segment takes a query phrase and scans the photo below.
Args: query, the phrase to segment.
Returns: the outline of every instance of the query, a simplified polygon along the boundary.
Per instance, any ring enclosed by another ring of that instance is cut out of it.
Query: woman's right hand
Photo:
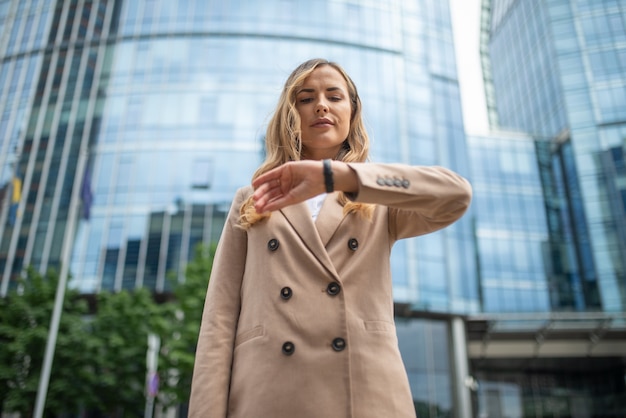
[[[296,204],[307,200],[326,191],[325,186],[322,161],[304,160],[288,162],[261,175],[251,183],[255,190],[253,197],[255,208],[258,213],[268,212],[278,210],[290,205]],[[346,192],[355,192],[358,188],[357,176],[345,163],[338,161],[332,161],[331,165],[336,189]]]

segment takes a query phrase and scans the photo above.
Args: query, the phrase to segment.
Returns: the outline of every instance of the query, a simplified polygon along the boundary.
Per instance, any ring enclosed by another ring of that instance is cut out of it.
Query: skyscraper
[[[494,131],[521,131],[530,139],[521,147],[513,146],[509,135],[469,139],[477,189],[477,205],[497,199],[481,197],[481,190],[496,192],[497,181],[480,188],[486,170],[475,164],[481,149],[501,157],[517,148],[517,162],[534,157],[529,176],[519,176],[520,165],[507,168],[517,176],[501,176],[505,183],[522,186],[501,192],[499,206],[508,204],[510,194],[544,206],[543,214],[530,208],[524,211],[513,210],[511,218],[488,219],[481,215],[488,208],[477,208],[479,259],[495,265],[481,264],[479,279],[484,312],[468,318],[468,349],[472,372],[478,381],[477,409],[480,416],[622,416],[626,410],[626,358],[625,271],[624,266],[626,213],[623,164],[626,141],[626,47],[626,3],[618,1],[565,0],[561,1],[484,0],[481,45],[490,125]],[[508,250],[480,236],[495,230],[497,243],[514,236],[524,238],[526,249]],[[490,245],[500,257],[489,257],[484,245]],[[511,256],[501,269],[503,256]],[[527,225],[513,235],[523,221]],[[540,189],[543,200],[535,200]]]
[[[484,22],[488,43],[484,45],[484,52],[491,62],[486,74],[492,124],[503,128],[520,130],[536,136],[551,139],[550,156],[546,163],[552,166],[553,194],[560,206],[552,206],[555,216],[549,218],[550,228],[554,232],[553,249],[562,259],[562,270],[551,277],[552,285],[559,290],[553,296],[552,305],[553,309],[622,311],[626,310],[626,271],[624,256],[626,252],[626,191],[623,184],[626,129],[626,51],[623,46],[626,39],[626,4],[622,1],[581,1],[486,1],[490,18]],[[574,248],[567,248],[566,241],[573,242]]]
[[[462,121],[448,2],[436,0],[358,2],[349,0],[302,2],[290,0],[247,1],[189,0],[175,2],[164,0],[0,0],[0,182],[4,189],[0,218],[0,271],[2,296],[28,264],[41,271],[66,266],[71,274],[70,285],[86,293],[146,286],[158,292],[168,291],[167,274],[181,275],[197,244],[217,241],[234,189],[247,184],[261,159],[264,129],[288,72],[303,60],[319,56],[341,63],[355,80],[364,104],[364,114],[372,139],[372,158],[376,161],[445,165],[467,176],[469,171]],[[450,322],[450,315],[479,311],[479,303],[472,221],[469,215],[446,230],[396,245],[393,255],[394,292],[399,311],[406,317],[399,332],[417,406],[427,414],[465,412],[467,399],[462,381],[466,358],[450,348],[453,340],[464,346],[462,322]],[[431,310],[436,316],[412,319],[414,311]]]

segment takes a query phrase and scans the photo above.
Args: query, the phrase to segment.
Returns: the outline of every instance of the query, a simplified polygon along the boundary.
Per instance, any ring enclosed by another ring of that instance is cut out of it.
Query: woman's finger
[[[256,185],[254,194],[254,198],[257,199],[262,195],[268,193],[272,191],[283,191],[284,185],[279,178],[274,178],[276,179],[271,179],[265,182],[261,182]]]
[[[261,175],[253,180],[252,184],[255,189],[261,185],[265,183],[270,183],[276,180],[280,183],[281,174],[282,170],[282,166],[271,170]]]

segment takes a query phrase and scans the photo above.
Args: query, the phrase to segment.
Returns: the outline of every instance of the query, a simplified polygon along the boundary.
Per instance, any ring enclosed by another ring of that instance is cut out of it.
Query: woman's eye
[[[302,104],[309,103],[313,100],[310,98],[301,98],[303,99],[299,99],[299,103],[304,103]]]
[[[331,101],[335,101],[336,102],[342,100],[342,98],[338,96],[334,96],[330,98]]]

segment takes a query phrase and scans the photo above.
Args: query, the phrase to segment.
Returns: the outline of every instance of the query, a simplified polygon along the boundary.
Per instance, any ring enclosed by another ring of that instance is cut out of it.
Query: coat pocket
[[[394,332],[395,327],[392,323],[385,321],[364,321],[364,324],[366,331],[373,332]]]
[[[250,340],[264,335],[264,327],[259,325],[247,331],[245,331],[237,335],[235,341],[235,347],[236,347]]]

